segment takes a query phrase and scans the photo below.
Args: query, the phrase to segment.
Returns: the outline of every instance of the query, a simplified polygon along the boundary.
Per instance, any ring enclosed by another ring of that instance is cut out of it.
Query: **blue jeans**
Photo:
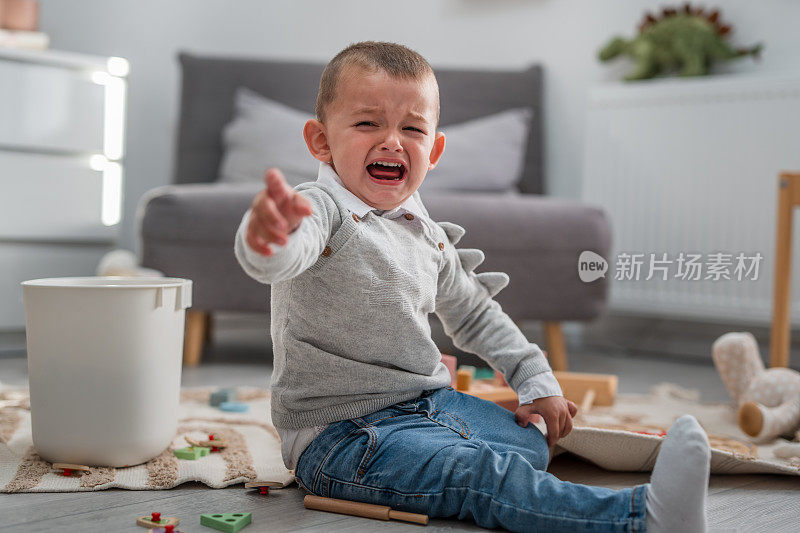
[[[302,488],[317,495],[389,506],[394,509],[442,517],[472,518],[478,525],[489,528],[501,527],[513,531],[577,532],[582,531],[645,531],[645,498],[649,483],[620,490],[563,482],[546,471],[550,457],[545,438],[536,426],[519,427],[512,413],[494,404],[447,388],[425,391],[415,399],[397,404],[365,416],[331,424],[307,447],[298,461],[296,476]]]

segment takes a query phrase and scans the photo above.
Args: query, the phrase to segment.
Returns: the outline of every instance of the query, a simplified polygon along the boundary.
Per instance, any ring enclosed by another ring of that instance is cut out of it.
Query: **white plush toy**
[[[740,428],[757,442],[768,442],[777,437],[795,438],[800,442],[800,373],[787,368],[774,368],[766,369],[760,355],[757,343],[753,335],[746,332],[726,333],[715,341],[712,348],[712,356],[715,364],[728,391],[739,408],[738,421]],[[785,444],[774,451],[775,455],[786,458],[800,455],[800,443]]]
[[[122,249],[118,249],[109,252],[102,257],[96,270],[96,276],[113,276],[136,277],[164,277],[162,272],[152,269],[140,267],[134,253],[130,251]]]

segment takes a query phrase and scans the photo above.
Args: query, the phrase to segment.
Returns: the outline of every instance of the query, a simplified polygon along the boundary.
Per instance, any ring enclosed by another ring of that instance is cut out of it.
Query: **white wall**
[[[326,61],[347,44],[366,39],[397,41],[419,51],[435,66],[520,67],[536,61],[545,65],[546,172],[549,194],[577,197],[580,191],[582,142],[586,88],[594,83],[618,79],[626,69],[626,64],[602,65],[595,59],[598,48],[613,34],[633,35],[644,8],[655,9],[665,3],[640,0],[407,0],[391,2],[358,0],[295,0],[282,2],[270,0],[42,0],[41,30],[51,35],[51,48],[94,54],[123,56],[130,60],[125,199],[122,246],[133,250],[135,243],[134,213],[137,201],[145,190],[170,182],[179,92],[178,49],[206,53]],[[723,19],[734,25],[733,44],[746,46],[760,40],[766,44],[760,64],[748,59],[718,69],[722,72],[800,71],[800,36],[796,23],[800,18],[800,2],[789,0],[727,0],[722,8]]]

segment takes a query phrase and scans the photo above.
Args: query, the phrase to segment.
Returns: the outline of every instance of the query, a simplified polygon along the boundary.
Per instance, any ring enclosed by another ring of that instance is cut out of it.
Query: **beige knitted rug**
[[[558,441],[553,452],[553,457],[567,451],[608,470],[617,471],[652,471],[664,433],[675,420],[684,414],[692,414],[707,432],[711,446],[711,472],[717,474],[742,474],[765,473],[800,475],[800,457],[782,458],[774,454],[787,450],[800,456],[800,443],[779,439],[757,445],[737,426],[737,410],[732,403],[700,403],[700,391],[685,389],[670,383],[663,383],[652,388],[648,395],[620,394],[614,406],[594,408],[574,419],[572,432]]]
[[[126,468],[93,468],[86,474],[67,477],[53,471],[52,465],[39,457],[32,445],[29,404],[27,400],[27,391],[13,390],[0,390],[0,492],[64,492],[101,490],[111,488],[142,490],[168,489],[189,481],[199,481],[214,489],[253,480],[267,480],[287,483],[293,480],[293,474],[284,467],[281,457],[279,436],[271,423],[268,390],[252,388],[238,388],[238,400],[251,406],[247,413],[227,413],[208,404],[211,389],[182,389],[178,432],[170,447],[157,457],[144,464]],[[210,433],[227,442],[228,446],[219,453],[214,453],[196,460],[177,459],[171,450],[188,446],[185,437],[204,441]]]
[[[81,476],[65,477],[54,472],[51,465],[39,458],[32,446],[30,422],[26,391],[0,390],[0,492],[61,492],[101,490],[111,488],[142,490],[168,489],[189,481],[199,481],[214,489],[252,480],[270,480],[289,483],[294,477],[283,465],[277,432],[270,423],[268,391],[263,389],[239,388],[239,400],[251,405],[248,413],[226,413],[207,405],[211,389],[184,389],[182,393],[179,430],[169,449],[148,463],[128,468],[92,468],[90,472]],[[674,420],[687,413],[695,416],[707,432],[712,446],[711,472],[721,474],[767,473],[800,475],[800,458],[782,459],[774,455],[775,450],[785,445],[800,447],[782,439],[755,446],[736,425],[736,411],[731,403],[707,404],[699,403],[700,393],[666,382],[653,388],[648,395],[620,394],[614,406],[595,408],[575,418],[573,431],[556,444],[553,456],[569,452],[609,470],[622,471],[652,471],[664,433]],[[195,460],[177,459],[171,450],[187,446],[185,437],[203,440],[212,432],[230,444],[224,451]]]

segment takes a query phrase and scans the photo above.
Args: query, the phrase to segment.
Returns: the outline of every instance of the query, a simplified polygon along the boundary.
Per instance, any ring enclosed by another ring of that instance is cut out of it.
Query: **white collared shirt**
[[[386,211],[382,211],[367,204],[346,188],[341,179],[332,167],[328,164],[324,163],[320,163],[317,182],[331,187],[336,193],[338,198],[345,207],[358,216],[363,218],[368,212],[375,211],[381,216],[386,218],[393,219],[403,215],[407,212],[424,219],[428,218],[427,212],[418,200],[420,195],[416,192],[397,207],[391,210]]]

